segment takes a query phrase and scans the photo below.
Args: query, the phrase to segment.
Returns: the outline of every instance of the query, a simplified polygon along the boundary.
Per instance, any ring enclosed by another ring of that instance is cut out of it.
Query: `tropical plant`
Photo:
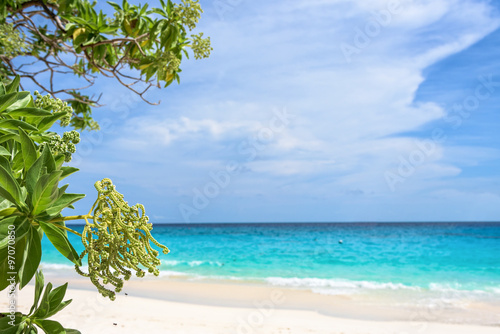
[[[47,319],[66,307],[72,300],[63,301],[64,296],[67,288],[67,283],[52,290],[52,284],[48,283],[44,291],[44,279],[43,275],[40,271],[36,273],[35,293],[34,302],[28,314],[25,315],[20,312],[16,312],[13,314],[0,319],[0,333],[8,334],[25,333],[38,333],[37,327],[41,329],[46,333],[60,333],[75,334],[80,333],[78,330],[63,328],[61,324],[55,321]]]
[[[168,249],[156,241],[150,233],[152,227],[142,205],[129,206],[108,178],[96,183],[97,199],[87,215],[63,216],[61,212],[67,208],[73,208],[73,204],[85,195],[65,192],[69,185],[60,186],[60,182],[69,175],[76,172],[76,168],[63,165],[70,162],[80,135],[75,131],[65,132],[62,137],[49,130],[56,121],[65,119],[72,111],[60,100],[43,97],[34,98],[29,92],[18,91],[20,78],[16,77],[9,85],[0,84],[0,291],[9,288],[12,292],[18,284],[20,289],[24,288],[37,272],[42,254],[41,238],[45,235],[55,248],[75,265],[77,272],[88,277],[102,295],[113,300],[123,285],[123,280],[129,279],[133,269],[138,277],[144,276],[143,268],[158,276],[159,252],[151,247],[150,242],[162,249],[164,253],[168,253]],[[64,329],[61,325],[47,318],[62,309],[69,302],[62,302],[67,285],[52,290],[49,284],[39,306],[37,306],[44,280],[40,273],[37,278],[34,307],[27,315],[14,312],[5,314],[0,321],[0,333],[37,333],[36,325],[47,333],[75,333]],[[79,255],[68,239],[68,231],[81,237],[85,250]],[[86,223],[83,233],[79,233],[66,226],[65,221],[83,219]],[[89,274],[81,271],[82,261],[87,256]],[[114,291],[105,287],[114,286]]]

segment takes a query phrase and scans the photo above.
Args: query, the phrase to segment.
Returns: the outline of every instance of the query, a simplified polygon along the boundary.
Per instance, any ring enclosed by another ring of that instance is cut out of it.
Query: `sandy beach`
[[[443,310],[419,311],[368,305],[344,296],[324,296],[306,291],[260,285],[242,284],[233,284],[221,282],[205,282],[158,279],[149,278],[127,282],[124,292],[113,302],[101,297],[89,282],[71,277],[70,284],[66,297],[74,301],[53,319],[60,321],[65,327],[79,329],[83,334],[102,333],[161,333],[184,334],[192,333],[201,334],[249,334],[254,333],[277,334],[415,334],[419,333],[440,334],[457,333],[498,334],[500,330],[499,326],[482,326],[478,325],[439,323]],[[31,305],[33,296],[33,286],[29,285],[18,293],[18,310],[26,312]],[[61,277],[46,276],[46,280],[58,285],[69,280]],[[3,299],[0,308],[4,309],[7,304]]]

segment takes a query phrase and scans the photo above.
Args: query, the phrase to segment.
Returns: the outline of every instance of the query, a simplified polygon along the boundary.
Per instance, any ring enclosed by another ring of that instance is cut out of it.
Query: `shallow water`
[[[215,279],[259,282],[263,284],[307,289],[320,294],[363,296],[363,300],[370,300],[369,296],[389,300],[395,295],[402,304],[425,303],[429,306],[435,303],[460,307],[476,303],[500,304],[500,223],[391,223],[299,224],[268,224],[220,224],[154,225],[153,234],[157,240],[170,248],[171,254],[161,256],[162,261],[161,270],[163,276],[180,276],[189,279]],[[71,264],[53,248],[48,240],[43,238],[43,261],[45,269],[63,269]],[[73,243],[81,250],[79,238],[71,236]],[[75,230],[81,230],[82,226],[76,226]]]

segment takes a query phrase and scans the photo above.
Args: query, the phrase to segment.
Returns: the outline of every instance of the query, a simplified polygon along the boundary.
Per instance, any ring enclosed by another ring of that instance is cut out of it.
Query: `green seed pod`
[[[87,254],[88,274],[84,273],[78,266],[76,271],[83,276],[89,277],[100,293],[104,296],[114,300],[115,294],[122,289],[124,280],[131,279],[131,269],[135,271],[137,277],[145,277],[145,271],[138,267],[143,266],[151,273],[157,276],[160,271],[156,268],[162,263],[157,257],[159,252],[151,247],[151,243],[162,249],[163,254],[169,253],[168,248],[157,242],[151,234],[152,224],[148,223],[148,218],[145,214],[144,206],[140,204],[130,206],[123,199],[123,195],[116,191],[110,179],[104,179],[95,183],[98,193],[98,197],[92,208],[93,212],[92,222],[87,221],[82,234],[82,242],[85,248],[79,259],[83,259]],[[114,287],[114,292],[105,287],[108,283]]]

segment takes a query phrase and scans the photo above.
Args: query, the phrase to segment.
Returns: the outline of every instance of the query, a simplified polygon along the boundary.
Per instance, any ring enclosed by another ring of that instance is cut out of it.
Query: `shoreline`
[[[397,334],[406,333],[445,334],[449,333],[466,334],[472,333],[483,334],[491,334],[498,333],[498,327],[456,324],[445,324],[434,322],[408,320],[404,321],[366,320],[329,316],[310,310],[281,309],[280,303],[288,297],[276,290],[263,298],[256,294],[252,299],[255,304],[251,307],[237,307],[196,304],[187,302],[163,300],[134,295],[138,291],[158,291],[156,286],[150,281],[140,287],[135,287],[128,296],[121,294],[113,302],[100,296],[96,291],[87,290],[85,286],[76,285],[82,289],[69,288],[65,299],[74,299],[71,304],[51,319],[59,321],[64,327],[79,329],[83,334],[100,333],[161,333],[184,334],[198,333],[209,334],[251,334],[255,333],[278,334]],[[33,285],[28,285],[18,294],[19,311],[26,311],[31,305],[33,297]],[[223,293],[212,286],[208,286],[204,283],[190,283],[191,288],[198,286],[193,292],[211,287],[211,293]],[[257,292],[250,287],[245,289],[239,288],[250,294]],[[5,304],[2,300],[0,307],[4,308]],[[57,281],[50,277],[51,282]],[[73,281],[70,286],[74,286]]]
[[[471,324],[485,326],[500,326],[500,301],[490,302],[482,300],[473,300],[459,296],[449,296],[437,298],[432,291],[377,290],[352,294],[321,294],[309,288],[266,284],[261,281],[220,279],[221,278],[195,278],[187,276],[164,276],[156,277],[148,274],[143,278],[133,277],[124,283],[123,291],[117,297],[126,293],[130,296],[150,298],[165,301],[188,303],[197,305],[252,308],[257,301],[268,300],[273,291],[280,291],[286,299],[275,306],[280,309],[292,310],[311,311],[328,316],[360,320],[387,321],[419,321],[458,324]],[[96,289],[89,280],[78,275],[73,271],[44,271],[48,281],[56,285],[61,285],[69,281],[69,288],[92,291]]]
[[[454,313],[442,308],[411,309],[368,303],[351,296],[325,296],[305,290],[235,282],[211,281],[192,281],[151,277],[126,281],[123,290],[114,302],[101,297],[89,281],[71,274],[65,276],[47,272],[44,280],[56,286],[70,282],[66,299],[73,298],[73,302],[59,314],[53,317],[66,327],[79,329],[84,333],[102,332],[109,333],[134,333],[148,331],[152,333],[218,333],[246,334],[253,333],[315,333],[374,334],[467,333],[489,334],[498,333],[500,321],[486,325],[443,322],[443,316]],[[32,304],[33,282],[19,292],[19,311],[26,311]],[[469,309],[453,314],[459,318],[471,314]],[[486,310],[484,305],[474,305],[474,311],[480,313]],[[6,304],[1,302],[0,307],[4,309]]]

